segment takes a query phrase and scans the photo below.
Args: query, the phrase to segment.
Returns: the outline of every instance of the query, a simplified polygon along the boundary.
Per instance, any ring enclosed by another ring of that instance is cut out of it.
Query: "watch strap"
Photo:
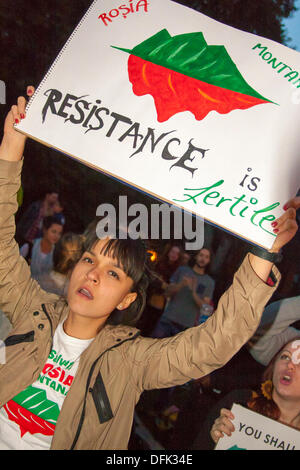
[[[255,245],[251,247],[249,251],[256,256],[269,261],[273,263],[279,263],[282,261],[283,257],[281,250],[278,252],[271,252],[261,247]]]

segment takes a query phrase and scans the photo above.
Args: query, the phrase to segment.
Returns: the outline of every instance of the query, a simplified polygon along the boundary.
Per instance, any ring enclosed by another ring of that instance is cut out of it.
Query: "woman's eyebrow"
[[[104,255],[106,258],[110,258],[112,261],[112,266],[121,270],[125,273],[125,271],[123,267],[117,258],[111,258],[111,257],[108,252],[105,256],[103,253],[102,254],[103,249],[102,251],[101,249],[100,254]],[[91,250],[85,250],[89,253],[95,257],[97,257],[96,253],[90,249]]]
[[[97,255],[90,249],[86,249],[85,252],[90,254],[95,257]]]
[[[114,267],[119,269],[125,273],[124,269],[120,263],[119,262],[119,261],[115,262],[112,263]]]
[[[282,350],[281,354],[285,352],[289,353],[291,356],[292,352],[286,349],[285,349],[283,350]]]

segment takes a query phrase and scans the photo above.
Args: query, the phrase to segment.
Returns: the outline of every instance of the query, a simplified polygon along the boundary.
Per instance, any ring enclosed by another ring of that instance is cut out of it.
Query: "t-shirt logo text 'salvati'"
[[[236,109],[244,110],[259,104],[271,103],[271,101],[262,96],[247,83],[226,50],[224,46],[207,44],[202,32],[183,34],[172,37],[166,29],[164,29],[136,46],[131,50],[113,46],[113,48],[129,53],[128,68],[129,79],[132,84],[134,94],[138,96],[149,94],[153,97],[159,122],[164,122],[176,114],[185,111],[190,111],[197,120],[203,120],[212,110],[222,114],[226,114]]]

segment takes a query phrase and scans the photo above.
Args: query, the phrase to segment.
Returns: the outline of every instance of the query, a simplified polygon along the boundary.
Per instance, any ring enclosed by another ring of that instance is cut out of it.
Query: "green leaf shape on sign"
[[[165,28],[133,48],[131,50],[113,46],[112,47],[169,69],[210,84],[267,101],[272,102],[261,95],[252,88],[245,80],[223,45],[208,45],[202,32],[188,33],[179,35],[172,37]]]
[[[242,448],[240,448],[236,445],[233,446],[226,450],[246,450],[248,449]]]

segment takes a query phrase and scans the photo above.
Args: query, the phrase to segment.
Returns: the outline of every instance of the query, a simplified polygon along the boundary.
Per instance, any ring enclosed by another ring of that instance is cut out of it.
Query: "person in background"
[[[271,360],[264,372],[261,384],[258,385],[257,390],[234,390],[223,398],[213,409],[209,414],[206,420],[193,444],[192,448],[200,450],[211,450],[225,434],[230,437],[235,428],[232,422],[234,416],[230,409],[234,402],[265,416],[300,430],[300,341],[296,338],[283,346],[275,355]]]
[[[63,225],[65,225],[65,217],[63,213],[63,207],[61,204],[60,200],[57,200],[54,204],[52,208],[52,215]]]
[[[191,257],[191,256],[188,252],[184,251],[182,255],[182,259],[181,264],[182,266],[187,265],[189,264]]]
[[[43,219],[43,234],[42,238],[35,239],[32,245],[29,242],[23,245],[20,250],[20,254],[27,260],[30,265],[32,277],[37,280],[38,280],[40,276],[51,271],[53,267],[53,258],[54,246],[59,240],[62,234],[63,228],[62,224],[53,216],[49,216]]]
[[[43,275],[38,278],[38,281],[40,285],[45,291],[66,297],[67,293],[70,274],[78,260],[80,259],[83,249],[83,236],[69,232],[63,235],[60,240],[56,243],[53,254],[53,268],[50,272]]]
[[[168,288],[171,276],[178,268],[181,264],[182,256],[182,247],[176,244],[167,244],[154,269],[155,273],[157,274],[157,278],[152,282],[148,289],[147,298],[148,296],[146,307],[137,325],[138,328],[140,328],[143,335],[148,336],[151,332],[162,314],[167,301],[165,294],[167,288]]]
[[[164,293],[170,299],[161,317],[152,334],[153,337],[159,338],[171,336],[190,327],[195,326],[199,317],[199,310],[205,304],[210,304],[212,300],[215,283],[213,279],[206,273],[211,260],[211,250],[203,247],[195,256],[192,269],[188,266],[180,266],[172,276],[170,280],[170,284]]]
[[[45,194],[42,200],[35,201],[30,204],[21,217],[17,224],[16,235],[16,239],[20,246],[26,243],[33,243],[34,239],[42,237],[42,228],[43,220],[45,217],[53,215],[53,208],[54,204],[58,201],[58,194],[57,190],[53,188],[49,188]]]

